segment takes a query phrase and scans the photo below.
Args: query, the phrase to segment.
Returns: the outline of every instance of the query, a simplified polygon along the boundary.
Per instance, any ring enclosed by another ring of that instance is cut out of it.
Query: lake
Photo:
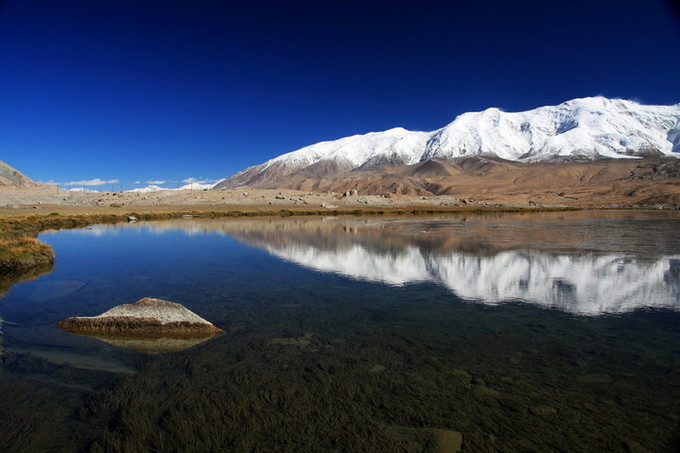
[[[455,451],[462,438],[462,451],[602,452],[678,451],[680,441],[680,213],[658,211],[603,211],[398,217],[317,217],[189,219],[110,225],[42,233],[39,238],[55,247],[56,263],[52,271],[12,286],[0,301],[3,358],[0,367],[0,451],[293,451]],[[93,315],[147,296],[180,303],[226,331],[208,340],[171,353],[141,353],[137,345],[122,345],[60,331],[54,324],[68,317]]]

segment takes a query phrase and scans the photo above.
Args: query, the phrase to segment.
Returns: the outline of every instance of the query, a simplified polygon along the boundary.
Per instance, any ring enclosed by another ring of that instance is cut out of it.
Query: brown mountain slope
[[[1,161],[0,162],[0,189],[25,188],[38,187],[40,185],[14,168]]]
[[[340,193],[356,190],[361,194],[390,194],[427,196],[436,195],[451,195],[461,198],[471,198],[477,200],[510,201],[563,202],[572,205],[601,205],[605,198],[607,203],[624,205],[665,203],[680,204],[680,158],[599,160],[593,161],[569,161],[545,163],[522,163],[506,161],[500,159],[477,156],[452,160],[430,160],[413,165],[387,168],[379,171],[354,171],[338,176],[315,177],[308,173],[297,173],[272,181],[262,181],[249,186],[253,188],[284,189],[324,192],[328,191]]]

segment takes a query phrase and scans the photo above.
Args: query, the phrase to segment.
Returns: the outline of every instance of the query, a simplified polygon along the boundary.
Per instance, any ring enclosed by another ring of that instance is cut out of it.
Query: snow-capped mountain
[[[207,190],[212,188],[216,185],[213,183],[196,183],[190,183],[174,188],[161,187],[161,186],[154,184],[150,184],[144,187],[132,189],[125,192],[136,193],[147,193],[159,191],[167,191],[190,190]]]
[[[242,171],[216,185],[216,189],[246,186],[261,186],[295,175],[314,177],[336,176],[355,171],[374,170],[397,165],[410,165],[434,159],[451,159],[480,155],[521,162],[533,162],[572,159],[626,158],[660,156],[680,156],[680,104],[668,106],[649,106],[626,100],[592,97],[571,100],[556,106],[540,107],[530,111],[510,113],[493,108],[481,112],[465,113],[443,128],[430,132],[419,132],[398,128],[314,144],[280,156]]]

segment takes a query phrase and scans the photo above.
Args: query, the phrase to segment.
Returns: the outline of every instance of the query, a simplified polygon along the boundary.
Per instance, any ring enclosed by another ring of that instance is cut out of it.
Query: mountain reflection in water
[[[630,212],[570,213],[571,224],[559,213],[533,214],[531,220],[519,214],[467,217],[448,217],[420,219],[314,218],[239,220],[187,220],[146,224],[151,231],[181,230],[191,234],[220,231],[283,259],[318,271],[334,273],[359,280],[395,285],[430,282],[445,286],[459,297],[488,304],[519,301],[578,314],[591,315],[628,312],[641,308],[680,309],[680,249],[677,237],[677,228],[645,222],[645,213],[636,213],[633,222]]]
[[[492,256],[478,256],[453,252],[437,254],[411,246],[399,253],[377,253],[358,245],[346,250],[322,250],[309,246],[292,244],[284,249],[268,247],[269,251],[280,257],[318,270],[336,272],[354,278],[399,285],[414,282],[432,281],[444,285],[460,297],[492,304],[516,300],[581,314],[619,313],[645,307],[679,308],[680,282],[678,275],[680,256],[665,257],[653,262],[645,262],[621,255],[587,255],[583,256],[555,255],[537,251],[523,250],[502,251]]]

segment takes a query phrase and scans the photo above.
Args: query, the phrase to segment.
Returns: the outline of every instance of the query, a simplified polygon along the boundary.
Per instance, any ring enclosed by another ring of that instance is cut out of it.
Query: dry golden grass
[[[0,274],[7,274],[13,272],[25,271],[35,267],[50,265],[54,262],[54,254],[52,248],[48,245],[41,242],[34,238],[22,237],[23,238],[5,239],[0,240]]]

